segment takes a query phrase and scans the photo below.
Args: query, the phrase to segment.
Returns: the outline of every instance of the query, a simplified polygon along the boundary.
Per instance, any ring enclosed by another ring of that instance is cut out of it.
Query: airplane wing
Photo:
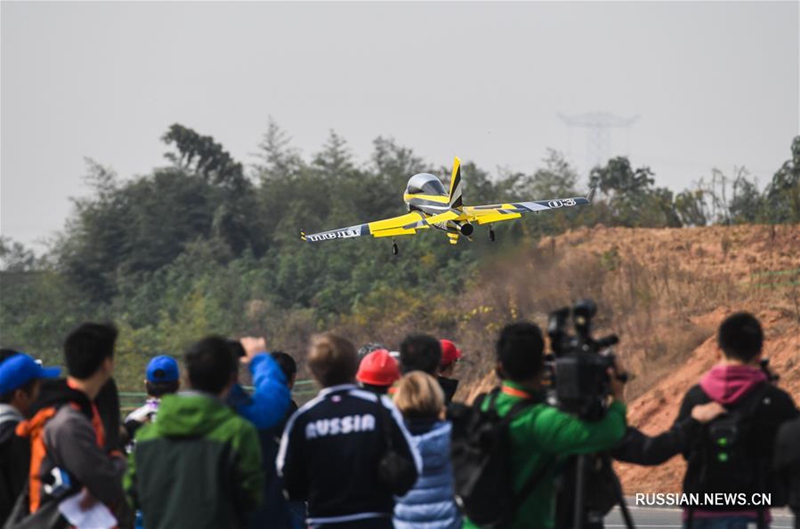
[[[440,214],[429,216],[423,216],[421,219],[402,227],[405,229],[413,229],[426,228],[433,224],[438,224],[446,222],[450,220],[456,220],[463,216],[461,212],[452,208],[451,210]]]
[[[353,238],[370,235],[374,237],[390,237],[415,234],[418,229],[425,229],[429,227],[426,223],[422,222],[425,217],[422,213],[415,211],[400,216],[368,223],[322,232],[311,234],[301,233],[301,239],[308,242],[318,242],[328,240]]]
[[[465,206],[462,211],[469,221],[476,222],[480,225],[515,219],[526,213],[543,211],[591,204],[594,194],[594,188],[587,197],[581,197],[561,198],[535,201],[473,206]]]

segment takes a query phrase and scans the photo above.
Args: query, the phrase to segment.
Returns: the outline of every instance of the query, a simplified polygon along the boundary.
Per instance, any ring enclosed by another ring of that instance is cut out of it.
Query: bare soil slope
[[[475,300],[490,298],[499,290],[508,294],[512,317],[518,313],[544,324],[545,312],[584,295],[593,296],[601,305],[597,320],[599,331],[616,331],[622,339],[617,351],[635,377],[628,389],[629,423],[648,433],[658,433],[672,425],[683,395],[717,359],[715,329],[726,315],[743,309],[759,316],[766,333],[765,355],[770,358],[772,368],[781,375],[780,386],[800,402],[800,225],[788,226],[744,226],[677,229],[607,229],[602,226],[570,232],[542,242],[531,257],[538,271],[521,279],[512,266],[496,275],[501,278],[478,289]],[[684,462],[678,456],[659,468],[644,468],[620,464],[618,468],[626,493],[680,491]],[[464,388],[461,397],[469,398],[495,384],[494,375],[486,375],[491,355],[483,352],[479,371],[468,375],[480,380]],[[490,344],[482,343],[484,352]]]
[[[657,434],[670,427],[677,413],[684,393],[718,360],[715,338],[712,334],[686,361],[674,367],[673,371],[656,382],[653,388],[629,403],[629,423],[649,434]],[[769,308],[749,307],[759,318],[764,325],[767,338],[765,353],[770,360],[770,368],[781,376],[779,386],[790,393],[796,402],[800,401],[800,332],[797,319],[780,310]],[[681,481],[685,468],[685,462],[680,455],[660,467],[641,467],[625,464],[617,464],[617,470],[627,492],[677,492],[681,490]],[[720,309],[703,317],[716,323],[726,316],[729,309]]]

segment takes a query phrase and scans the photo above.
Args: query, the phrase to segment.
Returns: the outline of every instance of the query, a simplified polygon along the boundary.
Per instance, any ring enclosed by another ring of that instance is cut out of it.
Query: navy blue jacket
[[[308,501],[309,525],[337,524],[344,528],[357,521],[365,523],[370,519],[391,519],[394,507],[394,497],[378,481],[378,464],[386,450],[386,436],[390,434],[394,450],[402,456],[414,461],[418,474],[421,469],[421,461],[399,412],[388,397],[375,395],[352,384],[324,388],[316,398],[300,408],[290,419],[284,432],[277,461],[277,467],[284,480],[284,486],[291,499]],[[389,411],[390,420],[381,419],[387,415],[377,407],[381,406]]]

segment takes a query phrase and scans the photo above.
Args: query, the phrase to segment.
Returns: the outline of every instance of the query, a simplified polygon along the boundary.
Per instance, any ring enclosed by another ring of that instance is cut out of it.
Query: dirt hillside
[[[651,434],[658,433],[672,425],[683,395],[717,359],[715,329],[726,315],[743,309],[757,315],[766,330],[765,355],[774,371],[781,375],[780,386],[800,402],[800,226],[744,226],[679,229],[607,229],[603,227],[574,231],[542,242],[534,252],[550,257],[539,269],[540,282],[529,287],[517,286],[522,300],[526,295],[538,299],[528,313],[542,325],[543,313],[554,308],[548,284],[566,285],[574,300],[586,291],[599,302],[598,330],[619,332],[621,339],[617,352],[635,376],[628,389],[629,423]],[[619,464],[618,469],[626,493],[680,491],[684,462],[680,456],[655,469]],[[466,399],[494,384],[494,377],[483,371],[482,380],[465,388],[461,395]],[[508,273],[492,287],[513,290],[513,272]]]

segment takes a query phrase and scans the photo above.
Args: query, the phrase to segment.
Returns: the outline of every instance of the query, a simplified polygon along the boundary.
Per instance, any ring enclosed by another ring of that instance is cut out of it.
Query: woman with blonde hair
[[[394,403],[402,414],[414,444],[422,457],[423,469],[415,485],[405,496],[398,498],[394,511],[394,524],[396,529],[409,529],[423,526],[427,529],[461,529],[462,517],[454,501],[452,468],[450,458],[451,424],[444,420],[445,411],[443,391],[437,380],[422,371],[414,371],[401,378],[396,387]]]

